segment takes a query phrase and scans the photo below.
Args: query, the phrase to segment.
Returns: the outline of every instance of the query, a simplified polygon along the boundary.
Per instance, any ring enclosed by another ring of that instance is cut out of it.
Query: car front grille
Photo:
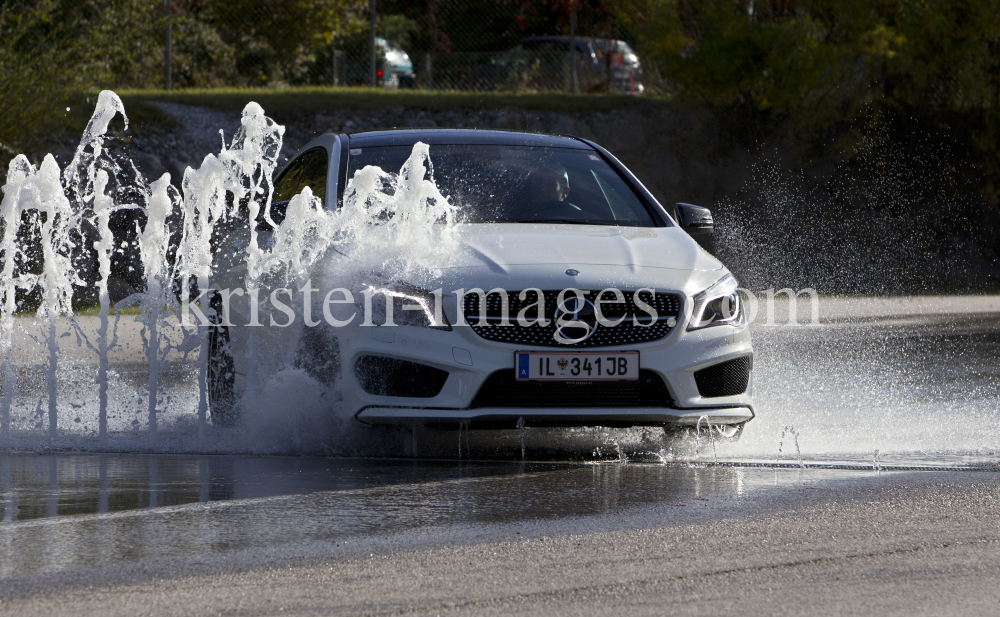
[[[603,292],[602,314],[606,320],[613,321],[624,318],[623,322],[610,328],[597,323],[593,315],[581,314],[580,319],[594,329],[585,340],[572,343],[562,343],[555,338],[557,326],[555,320],[559,291],[544,291],[544,316],[550,323],[543,327],[534,322],[525,328],[517,324],[517,317],[522,308],[529,307],[523,317],[531,323],[538,319],[537,292],[528,290],[523,301],[519,299],[520,292],[508,292],[508,318],[511,325],[501,326],[503,300],[500,293],[492,293],[486,296],[486,323],[480,325],[480,294],[467,294],[463,304],[465,320],[479,336],[487,340],[524,346],[578,348],[629,345],[659,340],[667,336],[680,320],[682,302],[680,296],[671,293],[639,291],[639,300],[651,306],[657,312],[657,319],[653,321],[649,313],[636,305],[633,292],[624,292],[625,303],[606,303],[615,299],[611,292]],[[592,291],[584,295],[591,307],[600,291]],[[567,336],[563,337],[576,340],[582,336]],[[570,298],[575,294],[570,292],[563,297]],[[639,322],[633,324],[633,317]],[[577,329],[577,334],[585,330]]]
[[[748,355],[726,361],[697,371],[693,374],[701,397],[709,398],[740,395],[748,389],[750,373],[752,366],[752,356]]]
[[[576,408],[599,407],[672,407],[673,400],[662,378],[656,372],[642,369],[637,380],[625,381],[561,382],[553,381],[519,381],[515,379],[514,369],[505,369],[493,373],[486,379],[469,407],[474,408],[494,407],[509,408]]]

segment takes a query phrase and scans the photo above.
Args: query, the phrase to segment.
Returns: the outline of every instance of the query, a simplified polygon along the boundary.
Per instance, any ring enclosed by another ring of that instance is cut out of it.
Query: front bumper
[[[694,425],[706,421],[712,424],[735,425],[751,420],[755,416],[750,406],[708,407],[694,409],[678,409],[653,407],[639,408],[507,408],[444,409],[409,407],[372,407],[361,410],[355,417],[361,422],[369,425],[418,423],[433,424],[465,424],[471,427],[515,428],[522,419],[525,426],[594,426],[617,427],[685,425]]]
[[[483,339],[469,327],[456,327],[449,332],[407,326],[342,329],[339,334],[343,373],[342,403],[347,413],[363,424],[460,423],[484,427],[514,427],[521,417],[528,426],[643,426],[694,425],[705,416],[712,424],[737,425],[753,419],[752,372],[746,391],[733,396],[702,397],[695,379],[695,372],[729,360],[753,355],[748,326],[719,326],[688,332],[681,324],[659,341],[616,347],[600,347],[609,352],[620,350],[640,351],[640,367],[661,377],[669,392],[669,400],[659,407],[645,404],[629,406],[597,403],[592,406],[501,406],[476,398],[488,378],[497,371],[514,371],[514,354],[522,346]],[[447,371],[447,379],[437,396],[426,398],[382,396],[366,392],[352,369],[359,358],[370,355],[405,360]],[[689,320],[690,303],[686,303],[682,324]]]

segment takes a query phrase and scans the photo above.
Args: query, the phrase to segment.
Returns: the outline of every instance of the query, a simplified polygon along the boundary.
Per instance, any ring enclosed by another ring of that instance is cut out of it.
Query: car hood
[[[548,224],[469,224],[459,226],[457,230],[463,249],[448,266],[453,268],[486,267],[496,272],[506,272],[513,266],[558,264],[567,268],[583,265],[621,266],[640,269],[659,268],[689,271],[713,271],[723,269],[721,262],[699,246],[688,234],[678,227],[628,227]]]

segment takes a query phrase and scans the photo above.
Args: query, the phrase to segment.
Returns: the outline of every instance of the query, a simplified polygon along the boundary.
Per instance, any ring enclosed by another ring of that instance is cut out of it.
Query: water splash
[[[142,298],[141,309],[145,320],[146,342],[146,353],[149,370],[147,409],[150,435],[155,436],[157,428],[156,407],[161,366],[161,346],[159,334],[161,323],[166,319],[174,305],[170,283],[173,273],[167,258],[169,235],[166,222],[175,205],[170,195],[169,175],[165,174],[154,182],[151,189],[146,225],[138,239],[140,255],[143,263],[146,291]]]
[[[777,465],[783,452],[784,442],[786,435],[787,435],[793,438],[797,457],[800,468],[804,468],[805,467],[799,442],[799,433],[793,426],[787,426],[783,428],[779,441],[778,450],[775,459],[775,464]]]
[[[41,303],[36,313],[36,321],[47,322],[46,343],[48,358],[46,381],[48,388],[48,435],[53,438],[57,433],[57,385],[58,349],[56,329],[57,320],[62,314],[72,315],[73,284],[81,283],[71,262],[72,241],[69,234],[78,222],[78,217],[62,188],[59,168],[53,156],[47,155],[39,168],[35,169],[22,154],[10,163],[7,182],[3,189],[5,236],[13,230],[15,237],[24,213],[31,215],[31,224],[40,236],[43,270],[40,275],[23,273],[15,279],[12,266],[18,255],[24,256],[24,247],[13,247],[13,238],[5,244],[5,256],[3,290],[8,304],[19,288],[40,290]],[[4,337],[10,336],[12,323],[8,322]],[[7,402],[3,416],[7,417]]]
[[[105,193],[108,181],[107,171],[101,170],[95,182],[94,219],[98,232],[99,238],[94,247],[98,254],[99,264],[99,314],[98,345],[99,365],[97,378],[99,390],[99,436],[103,441],[107,436],[108,378],[109,363],[108,350],[116,341],[109,342],[108,335],[110,300],[108,288],[108,280],[111,274],[111,254],[114,249],[114,240],[110,227],[110,217],[114,206],[112,198]]]
[[[716,436],[714,428],[710,418],[707,416],[700,416],[696,425],[696,441],[698,454],[700,457],[701,427],[703,422],[706,424],[706,433],[707,433],[711,442],[714,462],[718,464],[718,455],[716,443]]]
[[[245,284],[249,294],[280,281],[297,284],[318,272],[348,285],[373,274],[420,283],[432,276],[431,265],[442,266],[442,257],[454,248],[455,208],[436,188],[428,146],[420,143],[398,173],[369,167],[359,171],[347,187],[343,207],[331,213],[306,189],[287,204],[285,225],[277,226],[271,217],[272,183],[285,128],[268,119],[259,105],[250,102],[243,111],[240,129],[217,155],[207,155],[197,169],[186,168],[178,190],[167,173],[149,185],[128,159],[109,150],[115,118],[121,117],[121,131],[129,128],[124,106],[116,94],[105,90],[100,97],[71,163],[62,171],[50,155],[36,169],[23,154],[11,162],[3,188],[0,287],[0,373],[4,382],[0,405],[0,436],[12,434],[12,409],[19,395],[13,357],[19,294],[36,291],[42,295],[35,322],[45,325],[44,343],[48,353],[46,378],[47,400],[47,435],[59,435],[60,354],[57,325],[63,317],[73,321],[73,288],[94,289],[98,322],[94,342],[75,321],[70,326],[97,356],[97,436],[104,440],[112,430],[109,417],[115,380],[122,377],[110,355],[118,345],[117,316],[112,334],[110,285],[114,255],[122,253],[111,226],[112,215],[128,208],[140,212],[135,239],[144,288],[115,307],[137,306],[147,376],[144,393],[147,433],[155,439],[171,396],[160,396],[170,354],[197,352],[198,395],[196,409],[198,443],[206,446],[208,327],[189,328],[218,318],[209,302],[218,267],[214,253],[218,235],[246,236],[237,248],[246,266]],[[244,401],[250,408],[268,399],[260,394],[304,379],[285,355],[270,352],[252,328],[245,357],[248,363]],[[41,272],[36,274],[26,269],[25,226],[41,240]],[[91,250],[96,264],[94,281],[82,281],[73,266],[73,256]],[[259,231],[255,220],[272,222],[273,233]],[[180,340],[170,340],[163,334],[180,326]],[[85,242],[84,224],[92,225],[90,247]],[[127,409],[135,397],[114,401]],[[266,420],[250,427],[248,433],[264,428]],[[192,413],[183,407],[173,416]],[[260,358],[270,363],[262,372]]]
[[[16,292],[18,288],[27,288],[34,285],[31,281],[15,275],[15,266],[17,259],[23,255],[22,249],[17,242],[17,235],[21,224],[23,208],[20,194],[22,186],[34,170],[25,156],[18,156],[10,162],[6,183],[2,189],[4,195],[0,207],[0,216],[3,226],[3,233],[0,248],[4,256],[3,268],[0,274],[0,293],[3,299],[3,307],[0,313],[0,351],[3,392],[3,396],[0,402],[0,436],[8,436],[10,432],[10,411],[16,388],[15,376],[11,362],[11,356],[13,349],[14,315],[16,308]]]
[[[523,462],[526,458],[525,429],[525,423],[523,415],[522,417],[519,417],[516,427],[519,433],[520,442],[521,450],[521,459]]]
[[[616,459],[619,464],[627,464],[628,459],[624,449],[622,448],[621,441],[618,436],[610,431],[605,431],[603,435],[605,443],[610,443],[614,448],[616,455]],[[600,448],[595,451],[600,455]]]

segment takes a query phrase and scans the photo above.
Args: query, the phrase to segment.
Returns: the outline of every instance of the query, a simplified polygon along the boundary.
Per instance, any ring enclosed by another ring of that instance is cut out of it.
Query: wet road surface
[[[430,529],[485,529],[499,525],[569,524],[586,518],[611,525],[616,518],[643,509],[676,516],[679,508],[695,508],[717,498],[736,503],[765,492],[812,483],[880,475],[871,469],[839,470],[765,469],[677,464],[455,462],[283,457],[128,455],[0,455],[1,518],[0,533],[11,549],[0,558],[0,574],[15,576],[162,558],[203,558],[258,551],[311,551],[314,544],[339,544]]]
[[[107,514],[70,513],[103,507],[66,491],[54,500],[59,517],[48,517],[40,511],[53,501],[51,487],[20,485],[18,506],[25,520],[0,525],[0,614],[35,615],[71,612],[78,615],[190,614],[303,615],[562,614],[955,614],[995,614],[1000,597],[1000,474],[990,471],[893,472],[636,465],[443,464],[316,460],[301,466],[284,459],[241,459],[226,472],[209,471],[207,484],[187,474],[212,466],[195,457],[157,459],[154,483],[110,470],[130,466],[108,459]],[[54,467],[83,475],[101,457],[37,457],[37,461],[11,461],[12,469]],[[150,458],[138,457],[130,465],[149,471]]]

